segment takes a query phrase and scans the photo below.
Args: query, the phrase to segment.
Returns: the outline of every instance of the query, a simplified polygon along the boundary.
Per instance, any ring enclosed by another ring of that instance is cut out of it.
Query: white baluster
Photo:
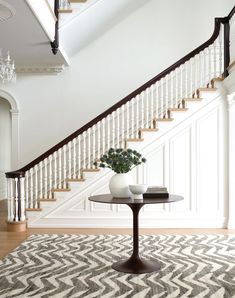
[[[130,103],[129,100],[126,104],[126,129],[127,133],[126,134],[126,138],[129,138],[130,136],[130,131],[129,133],[130,129],[130,121],[131,117],[130,119],[131,114],[130,107]]]
[[[50,198],[51,200],[52,196],[52,184],[53,178],[52,174],[53,176],[52,169],[52,155],[50,155],[49,158],[49,191],[48,198]]]
[[[155,84],[155,100],[156,114],[156,118],[160,118],[160,91],[159,93],[160,89],[159,91],[160,86],[160,82],[158,80]]]
[[[209,75],[208,80],[209,83],[211,81],[212,69],[212,55],[211,46],[209,46],[208,49],[208,56],[209,60],[208,71]]]
[[[106,124],[106,118],[102,119],[102,124],[101,122],[102,128],[102,153],[103,155],[106,151],[106,136],[105,132]]]
[[[144,114],[145,111],[144,108],[145,110],[144,105],[144,100],[145,94],[144,90],[141,94],[141,121],[140,125],[142,129],[143,128],[145,127]]]
[[[38,165],[35,165],[33,170],[34,172],[34,192],[35,204],[38,205],[37,202],[38,204],[38,198],[39,200],[38,195]]]
[[[77,152],[78,168],[78,172],[77,170],[78,176],[78,178],[82,178],[81,169],[81,135],[79,135],[77,139],[77,145],[78,143],[77,148],[78,151]]]
[[[47,162],[47,158],[45,158],[44,161],[44,197],[45,199],[48,198],[48,175]]]
[[[67,177],[67,172],[66,174],[67,170],[67,158],[66,153],[67,149],[65,144],[63,147],[63,187],[65,190],[67,185],[66,181]]]
[[[116,111],[112,112],[112,147],[115,148],[116,147],[115,144],[115,125],[116,127],[115,123],[116,125],[115,120],[116,120],[115,117],[115,112]]]
[[[180,73],[180,91],[178,101],[177,108],[178,106],[181,101],[183,97],[183,65],[181,65],[179,69]]]
[[[13,222],[14,220],[14,202],[13,187],[14,179],[7,179],[7,183],[8,189],[7,187],[8,195],[7,193],[8,201],[8,221]]]
[[[161,107],[161,111],[160,118],[164,118],[164,78],[160,80],[160,97]]]
[[[72,144],[70,141],[68,144],[68,178],[71,179],[72,177],[72,147],[71,149]]]
[[[134,109],[135,103],[133,98],[130,103],[131,105],[131,138],[135,138],[135,128],[134,130],[135,126],[135,120]]]
[[[206,82],[206,61],[205,50],[204,50],[200,53],[202,53],[202,58],[201,56],[202,62],[202,72],[201,70],[202,74],[202,86],[206,86],[207,85]]]
[[[148,87],[146,90],[146,103],[145,107],[146,105],[145,111],[145,115],[146,123],[145,127],[148,128],[150,127],[149,122],[150,122],[149,119],[149,114],[151,114],[149,102],[149,96],[150,98],[149,94],[150,90]]]
[[[18,210],[19,204],[18,205],[19,201],[18,184],[18,178],[15,178],[14,181],[15,197],[15,214],[14,218],[17,223],[19,220],[18,214],[19,212],[19,208]]]
[[[134,118],[136,121],[137,125],[137,129],[139,128],[139,124],[140,114],[141,114],[139,106],[140,100],[140,95],[137,95],[136,98],[136,111],[135,115],[136,114]]]
[[[202,72],[203,68],[202,63],[201,51],[198,55],[198,87],[204,87],[203,85]]]
[[[54,162],[53,165],[54,163],[54,172],[53,170],[54,178],[54,183],[53,188],[56,189],[57,189],[57,152],[56,150],[53,154],[53,158]]]
[[[31,168],[30,171],[30,208],[34,208],[35,207],[34,200],[34,192],[33,177],[33,168]]]
[[[168,115],[169,101],[169,90],[168,92],[169,84],[169,75],[166,75],[165,78],[165,86],[164,84],[165,88],[164,87],[165,91],[165,102],[166,118],[168,117],[167,113]]]
[[[62,187],[62,151],[61,147],[58,151],[58,159],[59,157],[58,164],[58,181],[59,179],[58,184],[58,188],[61,189]]]
[[[184,98],[187,98],[189,93],[190,76],[189,73],[189,61],[186,61],[185,66],[185,89]]]
[[[190,98],[193,94],[193,58],[191,58],[190,61],[190,75],[189,82],[190,80],[189,86],[190,86],[189,90]]]
[[[170,86],[170,107],[173,108],[174,106],[174,90],[175,92],[174,85],[174,69],[170,74],[170,83],[171,81]]]
[[[94,168],[94,163],[96,159],[96,127],[94,124],[92,127],[92,157],[91,168]]]
[[[42,199],[43,197],[43,164],[42,160],[39,164],[39,199]],[[26,177],[26,201],[27,199],[27,175]]]
[[[222,37],[222,31],[221,29],[218,40],[219,44],[218,47],[219,45],[219,75],[220,77],[223,71],[222,61],[223,59],[223,53],[221,52],[223,52],[222,48],[223,50]]]
[[[196,98],[197,96],[196,90],[198,87],[197,81],[198,79],[198,63],[197,65],[198,61],[198,55],[195,55],[194,60],[194,93]]]
[[[87,168],[92,168],[90,167],[91,159],[91,132],[90,127],[87,132],[87,148],[88,146],[87,151],[87,166],[88,164]]]
[[[20,184],[20,221],[25,221],[26,217],[25,216],[25,188],[24,190],[25,182],[25,177],[23,177],[19,180]]]
[[[119,148],[120,146],[119,142],[120,132],[120,113],[121,109],[118,108],[116,112],[116,146],[114,147]],[[122,135],[123,137],[125,136],[123,135]]]
[[[176,68],[175,71],[175,100],[174,107],[177,108],[177,104],[179,96],[179,68]]]
[[[83,132],[82,137],[83,135],[83,169],[86,169],[86,132]]]
[[[25,205],[26,203],[26,208],[30,208],[29,197],[29,179],[28,170],[25,174],[25,198],[26,202]]]
[[[125,106],[127,105],[122,105],[121,110],[121,142],[120,146],[123,146],[124,149],[125,143],[125,137],[127,132],[125,132]]]
[[[76,142],[77,139],[75,137],[72,142],[74,144],[72,145],[73,151],[73,174],[72,176],[74,180],[76,177],[76,168],[77,162],[76,164],[77,159],[77,155],[76,146],[77,145]]]
[[[150,124],[151,122],[150,128],[154,127],[153,126],[154,112],[154,85],[155,84],[151,85],[150,90],[151,94],[150,95],[150,107],[151,105],[150,111],[151,109],[150,118]]]
[[[97,124],[97,156],[95,156],[95,158],[99,158],[101,155],[101,124],[100,120]]]
[[[106,118],[106,129],[107,139],[106,137],[107,141],[106,143],[107,149],[110,147],[110,116],[109,114]]]
[[[215,78],[217,77],[216,64],[217,59],[216,54],[217,52],[216,41],[215,41],[212,46],[213,62],[213,77]]]

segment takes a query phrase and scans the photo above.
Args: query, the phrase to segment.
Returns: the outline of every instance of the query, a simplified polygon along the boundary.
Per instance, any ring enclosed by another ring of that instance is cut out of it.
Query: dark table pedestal
[[[131,209],[133,214],[133,250],[132,254],[130,258],[125,260],[121,260],[113,264],[112,268],[120,272],[131,273],[136,274],[147,273],[157,271],[161,268],[160,262],[156,260],[152,261],[150,260],[146,260],[139,255],[139,212],[142,207],[146,204],[151,204],[170,203],[179,201],[183,200],[183,197],[174,195],[170,195],[169,198],[160,198],[156,199],[152,198],[148,198],[141,201],[136,201],[131,198],[119,198],[117,199],[112,197],[112,195],[105,194],[103,195],[99,195],[90,197],[89,200],[95,202],[101,203],[116,204],[124,204],[128,205]]]
[[[139,252],[139,222],[138,218],[139,212],[142,207],[144,204],[126,204],[132,209],[133,215],[133,252],[130,258],[128,259],[119,261],[113,264],[112,267],[114,269],[121,272],[138,274],[143,273],[150,273],[148,272],[158,271],[161,267],[160,263],[156,261],[145,260],[145,259],[140,257]]]

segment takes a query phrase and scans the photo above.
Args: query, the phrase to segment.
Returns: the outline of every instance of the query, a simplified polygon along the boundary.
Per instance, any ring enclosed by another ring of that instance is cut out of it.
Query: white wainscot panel
[[[146,183],[150,186],[161,186],[166,185],[165,182],[165,146],[164,144],[154,149],[150,154],[146,156],[147,160],[145,167]],[[144,211],[158,211],[163,212],[166,208],[167,207],[163,204],[154,204],[152,205],[148,205],[144,207]]]
[[[86,209],[86,197],[83,197],[77,204],[73,206],[72,211],[84,211],[85,213]]]
[[[184,200],[180,202],[170,204],[169,207],[170,211],[185,212],[191,211],[191,205],[192,207],[191,198],[191,127],[189,127],[180,132],[175,137],[170,140],[170,193],[184,196]]]
[[[111,204],[97,203],[91,202],[91,210],[92,212],[101,211],[111,211],[117,209],[114,207],[116,206]],[[97,195],[106,194],[110,193],[108,183],[108,181],[105,182],[105,183],[100,186],[95,188],[91,194],[89,196]]]
[[[218,131],[219,123],[219,114],[217,108],[216,108],[202,118],[198,120],[197,125],[197,145],[198,143],[197,152],[197,175],[198,189],[197,187],[198,195],[198,208],[200,212],[210,214],[210,212],[217,211],[219,204],[219,184],[223,182],[218,179],[219,175],[218,171],[219,167],[219,142],[218,137],[219,129]]]

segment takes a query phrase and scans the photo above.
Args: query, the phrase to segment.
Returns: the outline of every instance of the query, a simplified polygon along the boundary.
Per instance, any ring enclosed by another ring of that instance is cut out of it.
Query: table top
[[[89,200],[93,202],[103,203],[114,204],[129,204],[127,205],[134,204],[153,204],[166,203],[170,203],[179,201],[183,200],[183,197],[182,196],[174,195],[169,194],[169,198],[145,198],[142,200],[135,200],[132,198],[115,198],[110,194],[101,194],[103,195],[98,195],[89,197]]]

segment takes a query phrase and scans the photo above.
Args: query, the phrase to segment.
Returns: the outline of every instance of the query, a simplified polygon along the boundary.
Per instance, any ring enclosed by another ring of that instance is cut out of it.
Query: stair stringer
[[[29,227],[68,227],[72,228],[83,227],[131,227],[131,213],[127,206],[121,206],[89,203],[88,196],[103,193],[108,193],[108,182],[113,173],[108,170],[103,170],[93,175],[91,179],[80,188],[69,192],[64,198],[57,202],[53,203],[53,207],[45,211],[43,210],[38,216],[33,219],[29,219]],[[190,123],[190,119],[200,117],[204,112],[209,113],[209,111],[219,105],[222,97],[225,92],[220,82],[217,92],[201,92],[202,101],[188,104],[189,110],[181,115],[174,113],[174,121],[167,123],[159,123],[159,132],[144,132],[144,142],[128,142],[128,146],[140,150],[142,154],[148,158],[152,153],[157,151],[162,145],[166,139],[176,131],[182,129]],[[194,212],[189,212],[185,217],[183,221],[181,218],[182,214],[171,212],[171,206],[163,206],[154,207],[154,212],[143,210],[142,215],[144,222],[144,226],[148,227],[157,226],[167,227],[168,225],[182,227],[196,227],[200,226],[220,227],[225,225],[226,219],[223,212],[219,214],[212,214],[209,222],[205,216],[198,221],[198,215]],[[136,183],[143,183],[145,179],[143,170],[146,166],[141,166],[131,172]],[[164,181],[171,191],[171,189],[167,181]]]

